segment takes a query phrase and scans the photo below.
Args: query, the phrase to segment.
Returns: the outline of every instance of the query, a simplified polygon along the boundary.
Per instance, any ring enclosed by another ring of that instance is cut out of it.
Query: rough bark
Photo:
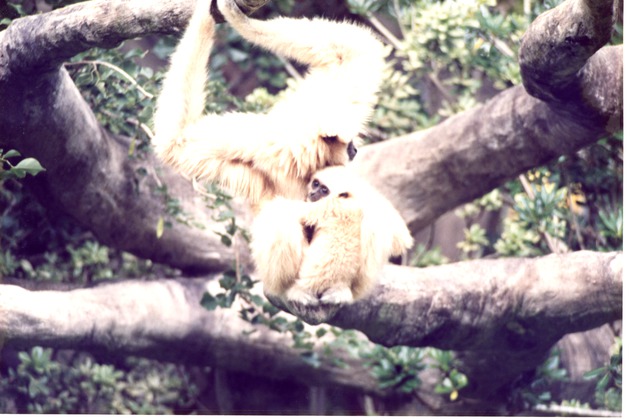
[[[584,252],[547,256],[533,259],[480,260],[421,269],[388,265],[381,285],[370,297],[340,310],[329,324],[363,332],[371,341],[385,345],[429,346],[460,351],[465,362],[463,369],[473,381],[465,393],[477,397],[486,397],[524,371],[538,365],[547,351],[563,334],[587,330],[621,317],[622,287],[622,253]],[[370,393],[379,393],[375,380],[346,355],[336,354],[354,366],[349,372],[326,363],[317,370],[303,361],[286,335],[250,325],[239,317],[240,303],[229,309],[204,310],[198,303],[207,288],[217,291],[216,281],[198,279],[148,281],[130,280],[105,284],[93,288],[64,291],[29,291],[15,285],[0,285],[0,328],[6,341],[15,346],[43,345],[76,348],[120,354],[137,354],[180,362],[203,363],[281,378],[293,377],[309,383],[350,386]]]

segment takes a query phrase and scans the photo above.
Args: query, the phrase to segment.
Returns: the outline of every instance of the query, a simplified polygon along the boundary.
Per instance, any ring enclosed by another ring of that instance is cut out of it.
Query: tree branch
[[[362,331],[374,342],[386,345],[430,346],[445,349],[464,350],[465,370],[474,381],[468,392],[476,396],[489,394],[525,370],[535,367],[551,346],[565,333],[587,330],[621,317],[622,287],[622,253],[581,252],[528,259],[480,260],[421,269],[395,266],[387,266],[382,283],[371,296],[339,311],[329,324]],[[256,328],[239,318],[240,303],[229,309],[205,310],[198,304],[205,289],[219,290],[216,281],[187,279],[156,281],[125,281],[70,291],[28,291],[15,285],[0,285],[0,331],[7,342],[19,347],[37,345],[78,348],[125,354],[137,354],[194,363],[205,361],[222,367],[281,378],[303,376],[318,383],[339,384],[377,393],[374,380],[367,380],[364,368],[355,374],[328,366],[320,370],[312,368],[300,358],[287,336],[260,327]],[[506,361],[499,372],[490,368],[497,356]],[[345,355],[337,354],[348,362],[352,361]]]
[[[592,55],[609,41],[612,28],[613,0],[570,0],[563,3],[541,15],[533,22],[523,38],[519,54],[519,60],[524,85],[531,95],[546,101],[574,101],[580,98],[580,87],[581,83],[580,72]]]

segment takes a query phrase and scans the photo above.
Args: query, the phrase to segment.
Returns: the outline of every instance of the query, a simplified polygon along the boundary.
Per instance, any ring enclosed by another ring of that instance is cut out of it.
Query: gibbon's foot
[[[339,288],[329,289],[325,290],[319,299],[320,302],[324,304],[337,305],[349,304],[353,302],[353,297],[351,289],[348,287],[343,288]]]
[[[293,303],[297,305],[306,306],[315,306],[319,304],[317,297],[311,294],[308,290],[303,288],[296,282],[291,288],[286,291],[286,297],[288,301]]]

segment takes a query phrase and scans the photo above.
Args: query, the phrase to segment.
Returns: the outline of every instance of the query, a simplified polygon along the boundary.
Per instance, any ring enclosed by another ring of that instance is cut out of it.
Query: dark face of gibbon
[[[310,188],[307,199],[311,202],[315,202],[323,198],[328,196],[331,192],[329,188],[325,185],[321,183],[318,179],[314,179],[311,183]],[[350,193],[346,192],[340,192],[337,196],[341,198],[348,198]]]
[[[350,141],[347,145],[346,152],[347,150],[348,157],[351,162],[357,154],[357,149],[352,141]],[[335,144],[339,142],[339,138],[336,136],[324,136],[320,138],[329,145],[331,145]]]

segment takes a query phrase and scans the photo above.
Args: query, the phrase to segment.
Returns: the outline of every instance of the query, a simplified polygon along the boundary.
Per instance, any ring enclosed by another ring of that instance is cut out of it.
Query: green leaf
[[[229,247],[232,245],[232,241],[230,237],[226,235],[221,234],[221,241],[224,245]]]
[[[219,303],[215,297],[211,295],[207,292],[205,292],[200,302],[201,306],[208,310],[213,310],[217,308],[219,304]]]
[[[323,336],[327,333],[327,330],[324,328],[319,328],[316,332],[316,336],[317,338],[321,338]]]
[[[21,154],[17,151],[13,149],[11,149],[2,156],[5,158],[9,158],[19,156],[21,156]]]
[[[28,174],[35,175],[40,172],[45,170],[36,159],[32,158],[26,158],[18,163],[13,169],[18,169],[23,171]]]

